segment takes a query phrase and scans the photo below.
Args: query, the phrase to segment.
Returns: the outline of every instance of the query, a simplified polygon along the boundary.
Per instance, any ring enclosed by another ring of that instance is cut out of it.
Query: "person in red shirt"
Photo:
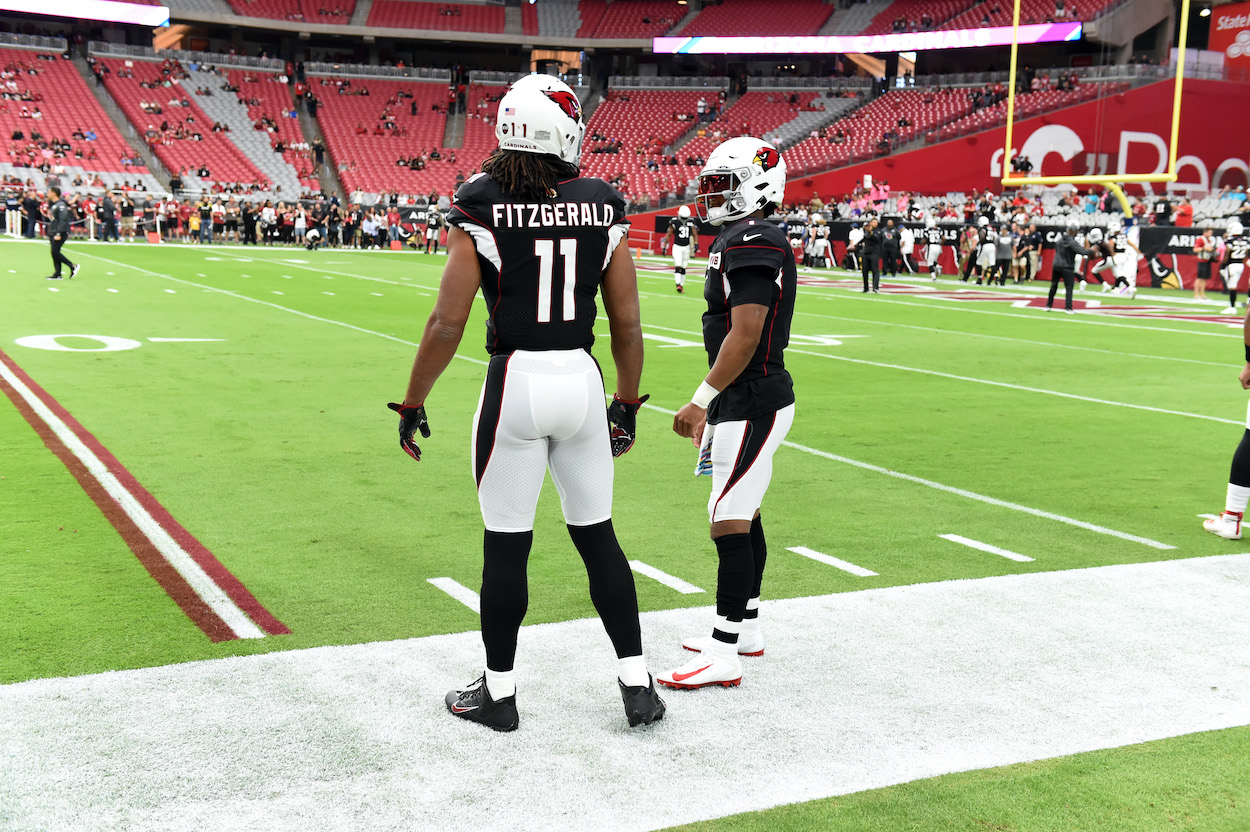
[[[1178,227],[1193,227],[1194,211],[1192,205],[1187,197],[1182,197],[1174,215],[1174,225]]]
[[[400,217],[397,207],[391,207],[386,216],[389,241],[394,242],[400,239],[399,231]]]

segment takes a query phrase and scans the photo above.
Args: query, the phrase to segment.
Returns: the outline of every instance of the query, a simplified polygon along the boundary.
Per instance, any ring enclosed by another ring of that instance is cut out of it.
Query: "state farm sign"
[[[1222,52],[1225,56],[1226,66],[1231,68],[1250,69],[1250,3],[1241,3],[1234,5],[1216,6],[1212,11],[1208,44],[1211,51]]]

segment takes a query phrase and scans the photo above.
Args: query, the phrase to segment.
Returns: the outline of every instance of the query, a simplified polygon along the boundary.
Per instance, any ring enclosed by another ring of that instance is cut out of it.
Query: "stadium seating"
[[[1095,19],[1108,8],[1116,4],[1118,0],[1064,0],[1066,18],[1056,18],[1056,0],[1021,0],[1020,23],[1024,25],[1043,23],[1061,19],[1086,21]],[[1012,26],[1013,5],[1006,2],[998,3],[984,2],[952,18],[936,28],[948,30],[977,28],[984,26]]]
[[[355,8],[355,0],[228,0],[230,6],[239,15],[248,17],[344,25],[349,21]]]
[[[48,164],[82,168],[87,171],[145,174],[147,169],[130,145],[119,133],[74,66],[58,56],[17,49],[0,49],[0,83],[8,93],[19,95],[29,92],[33,100],[0,100],[0,127],[7,141],[2,159],[8,164],[37,167],[47,159]],[[51,150],[36,147],[30,140],[32,130],[37,130],[46,142],[58,138],[72,149],[58,160]],[[96,140],[75,139],[73,133],[94,132]],[[29,113],[39,112],[42,118],[21,118],[24,109]],[[139,165],[123,164],[122,158],[139,158]],[[11,138],[15,131],[22,131],[24,139],[15,141]],[[81,149],[84,159],[75,158]]]
[[[105,86],[124,113],[170,172],[197,170],[202,165],[207,165],[210,175],[193,180],[224,184],[240,183],[245,186],[260,185],[262,190],[269,188],[269,180],[257,168],[230,140],[227,133],[213,133],[213,122],[192,99],[191,90],[182,90],[181,84],[165,87],[186,74],[176,61],[168,60],[162,63],[102,57],[99,62],[110,70],[105,76]],[[145,112],[142,102],[156,103],[160,112]],[[186,100],[188,106],[170,106],[169,101]],[[177,138],[177,131],[181,129],[185,137]],[[164,122],[169,129],[160,130]],[[141,86],[145,81],[153,87]]]
[[[523,3],[523,12],[526,6],[536,11],[538,34],[548,37],[571,38],[577,36],[581,25],[581,17],[578,0],[546,0],[536,4]]]
[[[689,36],[758,36],[813,35],[817,33],[832,13],[834,7],[819,0],[735,0],[721,5],[707,6],[677,34]]]
[[[657,164],[663,158],[663,150],[695,127],[694,119],[698,100],[704,97],[712,106],[717,100],[716,90],[630,90],[626,93],[615,91],[594,112],[587,127],[582,159],[582,174],[611,180],[620,176],[620,189],[634,200],[656,200],[662,194],[672,191],[683,192],[692,172],[683,165],[673,166]],[[620,153],[595,152],[620,141]],[[677,115],[688,115],[691,120],[678,120]],[[648,162],[657,163],[656,169],[648,170]],[[595,140],[595,135],[602,136],[604,140]]]
[[[810,91],[796,93],[798,102],[790,103],[791,91],[752,91],[743,95],[715,121],[706,126],[704,137],[697,136],[681,148],[678,154],[680,160],[684,162],[688,157],[707,157],[720,142],[733,136],[748,135],[763,137],[772,133],[782,125],[794,119],[803,111],[812,112],[811,104],[816,101],[824,103],[823,93]]]
[[[650,38],[664,35],[678,23],[684,15],[686,7],[679,6],[672,0],[615,0],[606,10],[595,29],[593,38]]]
[[[1070,90],[1047,89],[1018,95],[1015,100],[1015,118],[1021,119],[1079,104],[1101,96],[1122,91],[1130,86],[1127,82],[1101,84],[1088,82]],[[937,135],[942,139],[947,139],[1000,126],[1006,123],[1006,101],[980,109],[952,122],[941,129]]]
[[[230,127],[229,138],[286,197],[295,192],[319,192],[321,184],[313,174],[313,166],[298,119],[289,117],[293,107],[291,91],[287,85],[280,82],[277,72],[220,68],[213,72],[202,66],[199,72],[193,72],[188,86],[199,88],[210,95],[196,95],[194,99],[209,117]],[[227,82],[238,90],[237,94],[220,88]],[[280,156],[273,149],[280,141],[285,149]]]
[[[374,0],[366,25],[376,27],[449,31],[503,33],[505,25],[505,10],[503,6],[428,2],[424,0]]]
[[[521,5],[522,23],[522,34],[529,36],[536,36],[540,34],[538,8],[536,4],[526,3]]]
[[[458,170],[467,175],[478,162],[459,158],[460,150],[450,151],[442,147],[447,115],[434,107],[445,108],[448,98],[448,88],[441,83],[353,77],[349,90],[368,90],[368,95],[338,93],[337,79],[309,76],[309,84],[321,103],[318,119],[330,157],[337,167],[344,189],[349,193],[382,193],[394,189],[397,193],[415,195],[432,192],[449,193]],[[428,161],[423,171],[397,165],[398,159],[438,150],[443,159]],[[384,111],[389,111],[394,129],[385,129]],[[416,103],[417,115],[412,115],[412,103]],[[449,157],[454,153],[458,159],[453,163]],[[399,98],[400,93],[413,96]]]
[[[888,131],[898,134],[895,142],[905,142],[971,112],[972,105],[965,91],[959,90],[932,93],[915,90],[895,90],[888,93],[826,128],[826,135],[809,138],[786,150],[792,170],[813,170],[835,167],[878,155],[877,145]],[[839,130],[845,133],[845,141],[837,144],[833,140]],[[900,119],[906,119],[911,124],[899,126]]]
[[[604,0],[582,0],[578,7],[581,24],[577,31],[577,38],[591,38],[607,11],[608,3]]]
[[[895,0],[873,18],[869,25],[859,33],[864,35],[887,34],[899,31],[923,31],[941,28],[945,22],[970,9],[977,0]],[[927,17],[933,22],[925,27],[921,22]],[[896,21],[905,21],[906,25],[896,29]]]

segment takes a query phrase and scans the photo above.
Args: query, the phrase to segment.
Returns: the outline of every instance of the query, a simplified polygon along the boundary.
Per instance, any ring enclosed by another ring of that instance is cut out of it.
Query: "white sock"
[[[515,694],[515,684],[514,671],[499,672],[486,668],[485,674],[488,691],[492,699],[497,701]]]
[[[715,629],[716,630],[733,637],[733,642],[722,641],[714,636],[710,640],[711,650],[714,654],[724,658],[737,658],[737,640],[742,628],[742,622],[731,622],[725,617],[717,615]]]
[[[743,620],[740,632],[744,635],[751,634],[757,634],[760,630],[760,620],[757,614],[755,617],[748,617]],[[757,596],[747,600],[747,612],[758,611],[760,598]]]
[[[1227,487],[1226,506],[1226,512],[1245,513],[1250,496],[1250,487],[1238,486],[1231,483]]]
[[[644,657],[640,655],[621,658],[618,659],[618,677],[623,684],[628,687],[646,687],[650,685],[650,676],[647,670]]]
[[[676,276],[676,286],[681,287],[683,286],[683,281],[682,277],[678,276],[677,278]]]

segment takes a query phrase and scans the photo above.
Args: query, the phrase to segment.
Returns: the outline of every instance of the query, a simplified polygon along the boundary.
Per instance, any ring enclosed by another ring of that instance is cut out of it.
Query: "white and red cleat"
[[[1206,519],[1203,525],[1205,530],[1222,538],[1232,540],[1238,540],[1242,538],[1241,525],[1244,513],[1226,511],[1217,517]]]
[[[707,686],[718,685],[728,687],[740,685],[742,675],[741,664],[737,656],[724,657],[710,650],[705,650],[683,665],[659,675],[655,680],[664,686],[680,689],[695,689]]]

